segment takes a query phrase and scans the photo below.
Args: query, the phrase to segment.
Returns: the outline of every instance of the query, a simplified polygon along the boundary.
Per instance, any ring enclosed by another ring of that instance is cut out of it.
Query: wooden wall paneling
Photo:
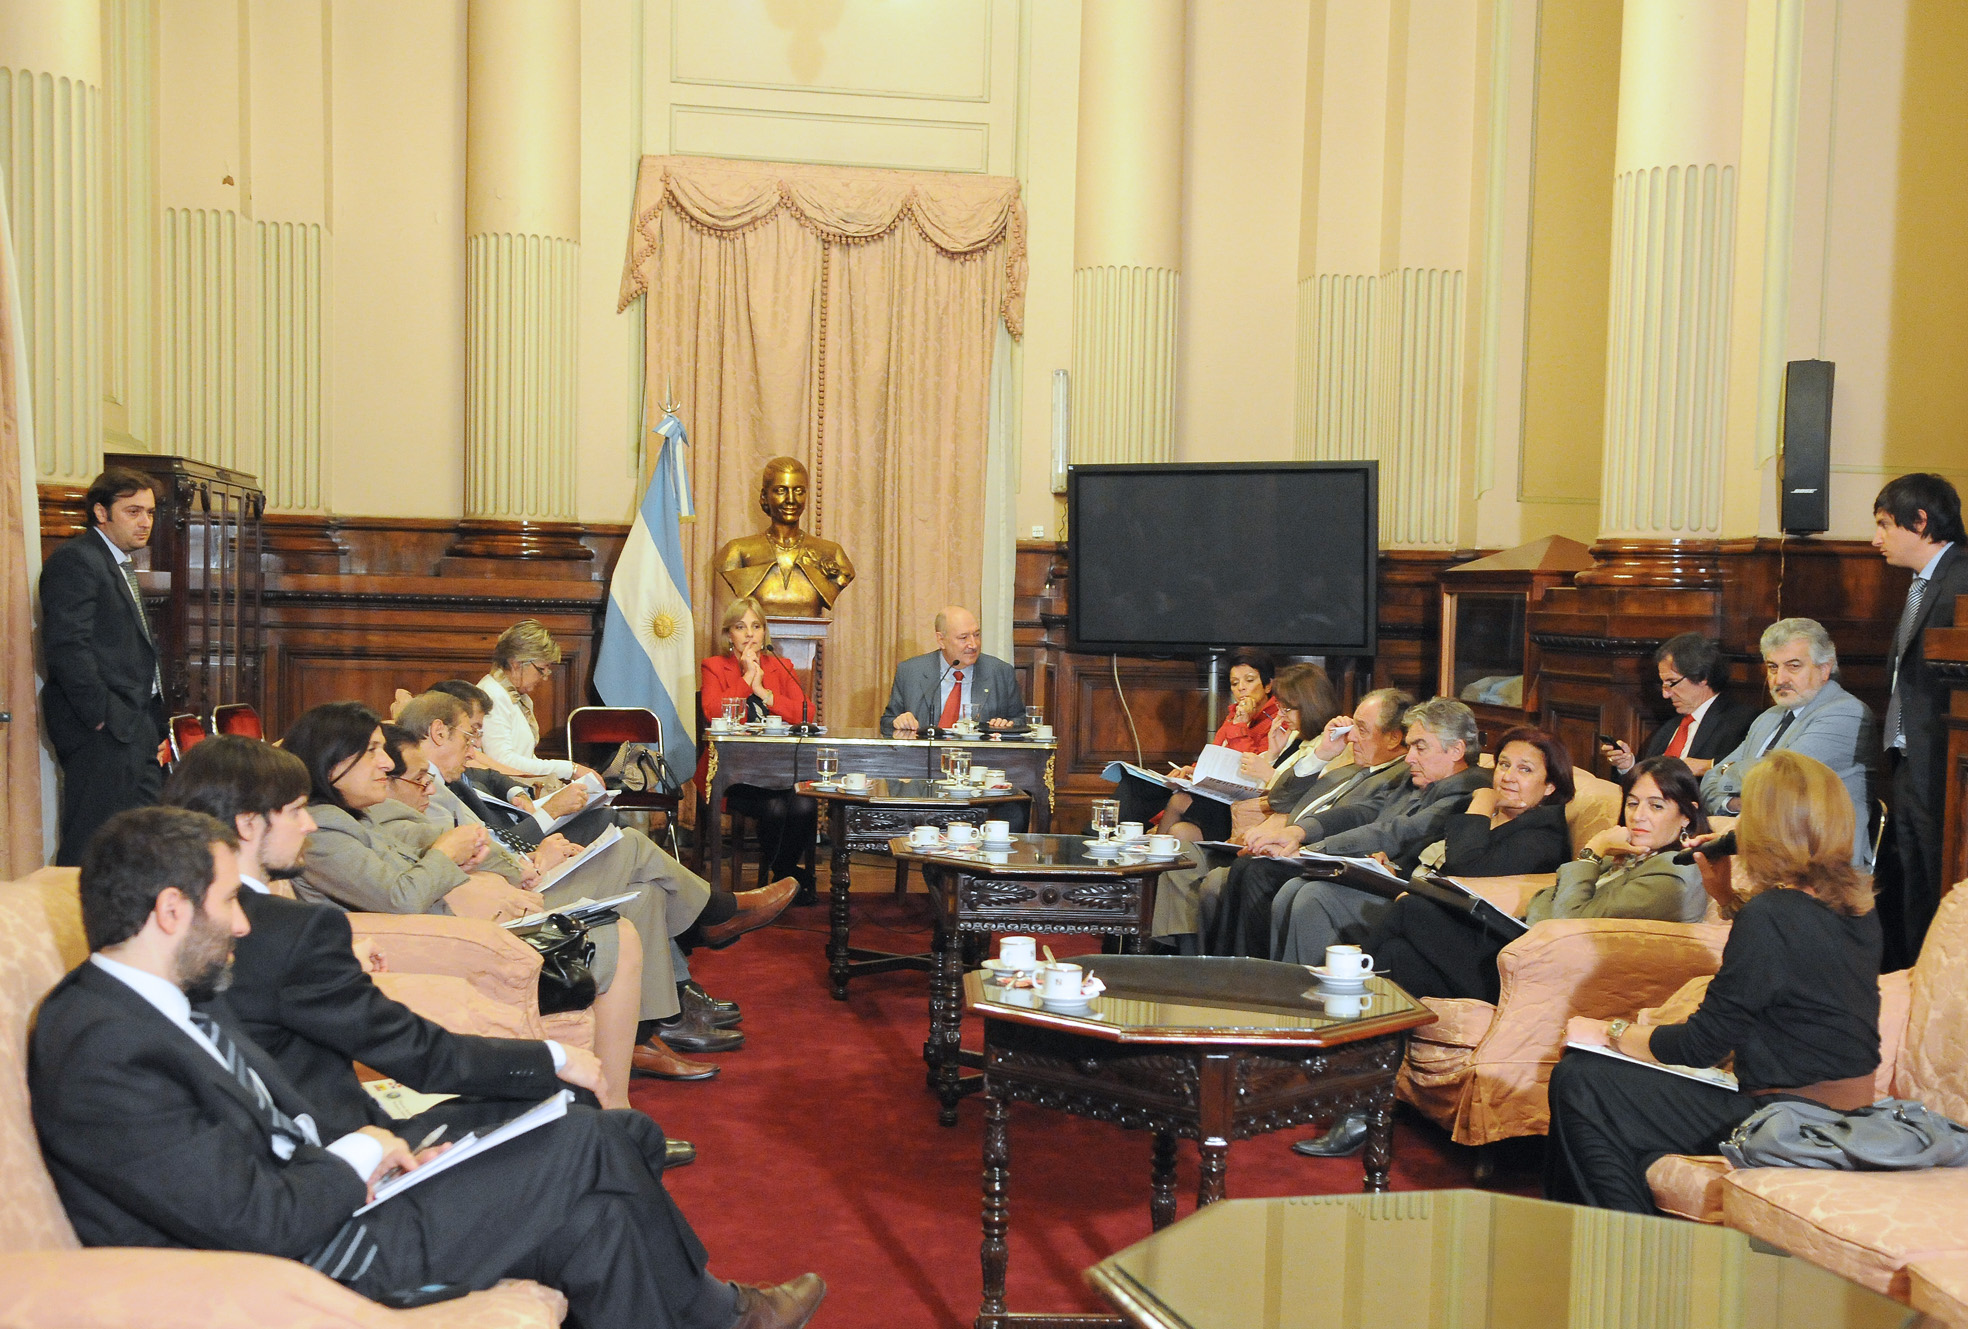
[[[1100,774],[1111,760],[1137,761],[1135,734],[1140,735],[1140,764],[1159,770],[1168,762],[1184,763],[1194,758],[1206,733],[1207,693],[1201,669],[1193,661],[1163,661],[1121,657],[1117,670],[1126,701],[1125,709],[1115,685],[1116,666],[1110,657],[1065,653],[1054,670],[1055,730],[1061,740],[1055,773],[1056,793],[1055,828],[1075,833],[1085,830],[1092,799],[1110,796],[1115,787]]]
[[[1929,628],[1923,636],[1924,656],[1951,688],[1946,722],[1948,731],[1946,799],[1942,815],[1943,845],[1943,886],[1952,887],[1968,879],[1968,596],[1956,601],[1955,622],[1961,626],[1950,628]]]
[[[1401,687],[1420,699],[1436,694],[1439,675],[1441,570],[1479,556],[1473,551],[1457,553],[1415,550],[1383,550],[1379,557],[1378,651],[1374,660],[1374,687]]]
[[[1882,715],[1891,689],[1886,675],[1894,632],[1911,573],[1888,566],[1880,554],[1863,541],[1758,539],[1722,543],[1723,570],[1721,636],[1747,686],[1763,687],[1759,634],[1780,617],[1810,617],[1822,623],[1838,649],[1841,684],[1871,706],[1876,718]]]

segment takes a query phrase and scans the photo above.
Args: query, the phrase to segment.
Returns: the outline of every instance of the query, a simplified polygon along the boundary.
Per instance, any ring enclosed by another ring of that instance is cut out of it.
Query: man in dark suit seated
[[[948,730],[963,716],[963,706],[971,707],[971,717],[983,729],[1005,730],[1024,720],[1022,696],[1013,667],[1001,659],[981,654],[981,627],[974,613],[957,605],[940,610],[933,621],[939,649],[903,661],[896,667],[890,698],[879,722],[882,736],[915,737],[925,726]]]
[[[1728,661],[1718,641],[1689,632],[1667,640],[1654,654],[1662,693],[1677,714],[1655,728],[1636,755],[1624,742],[1601,747],[1613,769],[1623,778],[1638,761],[1662,755],[1680,758],[1697,777],[1739,745],[1758,713],[1757,707],[1720,695],[1727,682]]]
[[[235,944],[230,987],[217,999],[257,1045],[273,1055],[299,1091],[324,1111],[323,1127],[338,1134],[372,1123],[414,1140],[440,1124],[456,1134],[511,1119],[567,1083],[598,1099],[608,1095],[594,1054],[553,1042],[474,1037],[454,1034],[388,997],[375,985],[353,950],[346,912],[272,895],[268,884],[297,874],[304,839],[315,826],[307,808],[310,785],[306,767],[297,757],[254,739],[219,735],[187,752],[165,786],[164,804],[203,813],[234,827],[239,837],[240,905],[253,930]],[[421,1093],[460,1095],[411,1119],[393,1121],[357,1080],[357,1061]],[[688,1142],[670,1140],[665,1153],[671,1167],[696,1156]]]
[[[57,865],[76,866],[94,830],[119,810],[155,803],[164,779],[158,756],[166,733],[159,658],[130,555],[147,545],[154,519],[154,481],[139,472],[114,467],[96,478],[87,493],[84,505],[92,528],[60,545],[46,560],[39,579],[43,654],[49,683],[41,695],[47,729],[63,773]]]
[[[81,865],[81,908],[92,956],[58,983],[43,1002],[28,1048],[28,1078],[38,1139],[64,1207],[84,1245],[237,1250],[297,1259],[371,1299],[447,1284],[481,1290],[506,1277],[535,1278],[568,1296],[572,1321],[591,1328],[657,1325],[686,1329],[759,1329],[805,1325],[826,1289],[811,1273],[774,1289],[730,1284],[708,1274],[705,1252],[662,1184],[663,1132],[640,1112],[575,1110],[356,1215],[387,1177],[423,1167],[437,1150],[414,1153],[390,1131],[367,1124],[326,1142],[318,1122],[332,1121],[221,1006],[199,1010],[226,985],[233,943],[251,930],[238,899],[237,837],[213,818],[173,807],[119,813],[94,838]]]

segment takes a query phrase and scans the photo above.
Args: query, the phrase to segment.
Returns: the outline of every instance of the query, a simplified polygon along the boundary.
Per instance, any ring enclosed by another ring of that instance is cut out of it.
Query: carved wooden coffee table
[[[932,955],[907,955],[850,946],[850,852],[891,853],[891,843],[920,824],[943,827],[956,822],[979,827],[985,820],[1002,819],[1006,808],[1031,802],[1029,795],[1017,789],[956,793],[944,782],[926,779],[875,778],[861,791],[803,782],[794,786],[798,792],[826,804],[832,845],[828,952],[830,989],[835,1000],[846,1000],[848,980],[855,976],[905,969],[932,970]]]
[[[918,863],[929,888],[937,922],[936,965],[930,985],[929,1036],[924,1049],[931,1085],[940,1097],[939,1123],[955,1126],[959,1099],[982,1085],[977,1077],[964,1078],[961,1044],[963,957],[966,945],[979,946],[995,933],[1098,934],[1133,952],[1151,932],[1156,886],[1161,873],[1195,865],[1182,855],[1154,861],[1138,853],[1094,853],[1086,836],[1015,835],[1008,850],[981,848],[961,853],[942,848],[920,849],[900,839],[889,846],[897,861]]]
[[[1255,959],[1126,955],[1086,957],[1081,961],[1108,986],[1083,1015],[1048,1011],[1033,992],[987,985],[981,971],[965,978],[966,1007],[984,1018],[983,1296],[977,1329],[1012,1325],[1083,1326],[1102,1322],[1097,1317],[1008,1315],[1004,1299],[1007,1267],[1008,1105],[1018,1100],[1155,1134],[1151,1179],[1150,1220],[1157,1231],[1174,1221],[1176,1141],[1193,1138],[1199,1150],[1199,1207],[1223,1200],[1229,1142],[1358,1110],[1368,1113],[1364,1190],[1386,1191],[1391,1163],[1394,1082],[1411,1030],[1436,1019],[1427,1008],[1385,979],[1370,979],[1364,1010],[1321,999],[1311,975],[1302,967]]]

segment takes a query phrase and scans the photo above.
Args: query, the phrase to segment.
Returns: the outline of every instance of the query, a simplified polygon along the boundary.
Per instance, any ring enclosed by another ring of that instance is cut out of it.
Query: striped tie
[[[141,589],[133,562],[126,560],[119,563],[119,568],[130,591],[135,604],[145,640],[153,646],[154,657],[153,678],[154,695],[162,696],[161,675],[161,660],[156,658],[155,643],[144,602]]]
[[[203,1012],[192,1011],[189,1018],[194,1027],[211,1043],[236,1081],[247,1090],[267,1120],[275,1135],[296,1146],[303,1143],[317,1146],[321,1143],[311,1120],[291,1118],[276,1105],[260,1076],[247,1062],[235,1042],[215,1020]],[[340,1283],[351,1284],[367,1272],[377,1253],[377,1245],[368,1235],[367,1226],[350,1217],[324,1247],[305,1259],[306,1264]]]
[[[1891,690],[1884,729],[1887,749],[1904,748],[1904,727],[1898,678],[1900,664],[1911,643],[1914,626],[1918,619],[1927,584],[1926,577],[1915,577],[1911,583],[1906,603],[1896,631],[1889,678]]]

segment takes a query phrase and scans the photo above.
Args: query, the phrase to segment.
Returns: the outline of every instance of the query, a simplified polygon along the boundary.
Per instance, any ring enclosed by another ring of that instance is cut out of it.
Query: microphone
[[[942,659],[939,652],[939,658],[942,662],[935,689],[931,696],[932,703],[940,698],[943,684],[951,672],[958,667],[956,663]],[[924,739],[935,740],[941,732],[936,725],[928,725],[920,728],[919,732]]]
[[[1735,830],[1731,830],[1726,832],[1717,839],[1696,848],[1683,850],[1674,856],[1673,862],[1679,865],[1693,864],[1697,854],[1712,861],[1717,859],[1734,855],[1737,850],[1737,842]]]

